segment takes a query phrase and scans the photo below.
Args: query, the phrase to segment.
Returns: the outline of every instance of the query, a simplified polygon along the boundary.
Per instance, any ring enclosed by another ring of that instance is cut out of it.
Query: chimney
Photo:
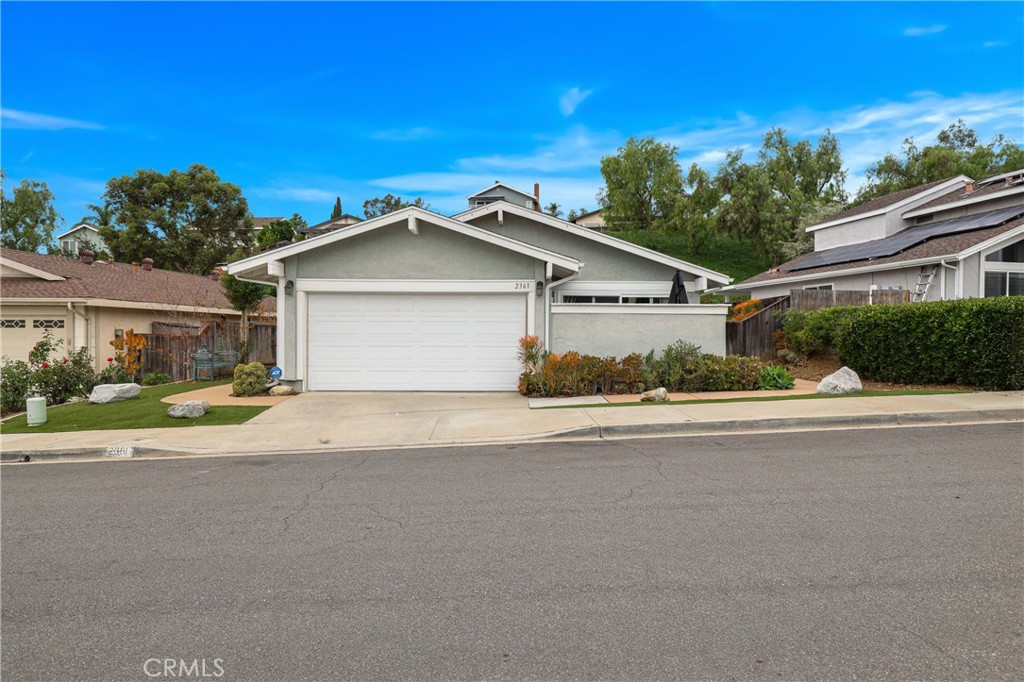
[[[965,183],[965,194],[971,194],[974,190],[974,185],[973,180],[970,180]]]
[[[215,281],[219,281],[224,273],[220,267],[217,267],[210,271],[210,279]]]
[[[80,262],[87,265],[91,265],[94,261],[95,257],[95,253],[91,250],[85,249],[80,252],[79,256]]]
[[[143,271],[150,272],[153,268],[153,259],[149,258],[144,258],[141,262]]]
[[[540,187],[539,183],[534,183],[534,206],[535,210],[539,211],[541,210],[540,197]]]

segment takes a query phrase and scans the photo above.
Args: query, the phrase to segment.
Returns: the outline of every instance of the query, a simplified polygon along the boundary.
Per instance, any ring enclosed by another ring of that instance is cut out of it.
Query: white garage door
[[[29,353],[38,341],[42,340],[46,330],[52,331],[54,340],[60,340],[65,338],[65,331],[66,319],[62,317],[55,318],[48,316],[44,318],[40,316],[13,313],[8,316],[7,311],[0,322],[0,355],[15,360],[27,361]],[[61,352],[66,352],[66,345],[61,346]]]
[[[521,371],[517,357],[518,340],[526,331],[526,296],[522,294],[363,294],[311,293],[308,297],[308,390],[514,391]]]

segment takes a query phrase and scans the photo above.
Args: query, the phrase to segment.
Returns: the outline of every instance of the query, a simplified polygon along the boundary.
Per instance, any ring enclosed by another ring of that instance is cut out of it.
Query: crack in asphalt
[[[625,441],[617,441],[616,444],[634,452],[650,460],[653,464],[654,470],[660,479],[665,482],[672,482],[664,473],[662,469],[663,464],[661,460],[657,458],[645,451]],[[655,480],[649,479],[640,485],[631,487],[627,494],[613,501],[612,504],[617,504],[633,497],[635,493],[655,483]]]
[[[317,487],[306,494],[296,510],[286,515],[282,520],[286,532],[290,530],[290,520],[304,511],[309,505],[314,495],[321,493],[325,488],[327,484],[337,479],[342,472],[348,470],[348,468],[342,468],[322,480]],[[361,467],[367,460],[370,456],[366,456],[355,466],[350,469],[354,471]]]

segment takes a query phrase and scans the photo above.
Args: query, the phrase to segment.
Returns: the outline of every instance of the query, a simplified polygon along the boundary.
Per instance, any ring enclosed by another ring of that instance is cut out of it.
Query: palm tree
[[[544,209],[547,214],[557,218],[560,218],[563,213],[560,206],[557,203],[553,202],[548,205]]]

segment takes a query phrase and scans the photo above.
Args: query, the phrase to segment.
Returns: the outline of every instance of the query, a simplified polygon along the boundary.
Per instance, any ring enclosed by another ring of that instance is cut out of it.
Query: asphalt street
[[[167,680],[166,658],[176,675],[225,680],[529,679],[616,680],[677,679],[1024,679],[1024,426],[1016,424],[812,432],[274,456],[6,465],[2,469],[1,672],[4,680]]]

